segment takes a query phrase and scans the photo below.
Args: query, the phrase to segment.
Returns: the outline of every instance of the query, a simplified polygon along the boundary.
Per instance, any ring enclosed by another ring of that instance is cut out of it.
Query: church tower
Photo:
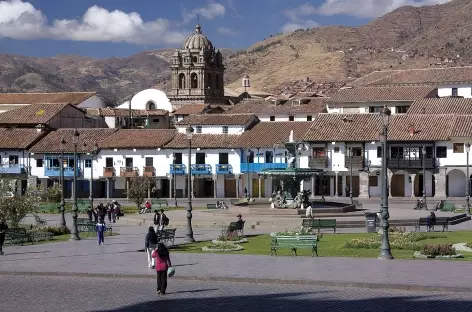
[[[188,38],[181,50],[176,50],[171,61],[171,83],[172,91],[168,97],[171,102],[174,110],[184,105],[197,103],[204,104],[228,104],[224,94],[224,71],[223,58],[221,52],[215,48],[209,39],[202,33],[201,26],[197,23],[195,33]]]

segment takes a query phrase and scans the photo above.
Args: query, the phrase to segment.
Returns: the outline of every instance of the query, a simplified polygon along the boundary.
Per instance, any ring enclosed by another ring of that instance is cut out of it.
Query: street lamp
[[[393,258],[391,251],[388,234],[389,226],[388,196],[387,163],[387,140],[389,120],[391,112],[386,106],[382,109],[381,114],[383,123],[382,134],[382,180],[382,192],[381,215],[381,224],[383,231],[383,235],[380,254],[378,259],[383,259],[388,260]]]
[[[426,169],[425,165],[426,153],[426,148],[424,145],[422,148],[422,154],[423,176],[423,207],[426,211],[427,210],[426,195]]]
[[[172,181],[173,183],[173,194],[175,203],[175,207],[178,207],[177,199],[176,180],[176,172],[175,168],[176,162],[176,157],[174,152],[173,159],[173,166],[174,164],[173,177]]]
[[[471,145],[472,144],[468,143],[465,145],[466,153],[466,212],[469,217],[471,213],[470,208],[470,183],[469,164],[469,157]]]
[[[72,215],[73,223],[71,231],[71,240],[80,240],[79,234],[77,226],[78,209],[77,204],[77,151],[77,147],[79,139],[79,133],[76,128],[73,132],[72,137],[72,142],[74,145],[74,156],[73,179],[73,202]]]
[[[186,128],[186,132],[189,145],[188,150],[188,163],[187,186],[188,191],[187,220],[187,225],[185,237],[185,242],[196,242],[193,236],[192,221],[192,199],[191,195],[192,191],[191,174],[192,174],[191,169],[191,142],[193,137],[194,129],[190,126]]]
[[[349,190],[351,206],[353,203],[353,173],[352,158],[353,160],[352,148],[349,148],[349,152],[350,166],[350,188]]]
[[[245,195],[248,199],[249,198],[250,184],[250,176],[249,178],[250,172],[249,167],[251,155],[251,149],[248,149],[247,160],[247,169],[248,167],[247,174],[247,185],[246,187],[247,191]]]
[[[90,152],[91,162],[90,170],[91,170],[90,176],[89,193],[89,199],[91,208],[93,208],[94,207],[93,202],[93,164],[94,156],[97,154],[98,150],[98,143],[95,143],[92,151]],[[85,146],[86,146],[85,142],[84,145]]]
[[[60,142],[60,148],[61,152],[60,157],[60,164],[59,162],[60,168],[60,174],[61,194],[60,210],[61,214],[60,225],[62,227],[66,227],[65,212],[64,188],[64,160],[63,162],[64,156],[64,151],[66,142],[63,137]]]

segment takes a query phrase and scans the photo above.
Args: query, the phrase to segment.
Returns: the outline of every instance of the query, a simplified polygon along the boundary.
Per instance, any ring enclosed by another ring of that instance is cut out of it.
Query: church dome
[[[209,39],[203,34],[201,30],[201,26],[197,23],[195,33],[188,38],[185,43],[183,49],[188,50],[209,50],[213,49],[213,45]]]

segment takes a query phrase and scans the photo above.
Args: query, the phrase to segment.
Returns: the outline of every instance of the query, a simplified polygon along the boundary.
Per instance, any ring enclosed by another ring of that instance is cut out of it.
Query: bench
[[[244,234],[244,227],[245,221],[242,221],[242,223],[235,222],[231,222],[227,228],[226,230],[228,235],[230,233],[234,234],[235,233],[239,235],[239,236],[243,236]]]
[[[77,205],[78,213],[86,213],[89,208],[91,205],[90,200],[86,199],[78,199],[77,201]]]
[[[277,250],[283,248],[287,248],[291,250],[292,256],[294,255],[297,256],[297,249],[311,249],[312,257],[316,254],[318,257],[317,248],[318,238],[314,235],[305,235],[303,236],[277,236],[272,239],[271,246],[271,256],[277,255]]]
[[[164,207],[162,206],[168,207],[168,201],[166,199],[160,198],[162,199],[151,199],[151,209],[154,210],[160,208]]]
[[[162,231],[158,231],[158,237],[159,241],[161,241],[165,244],[167,245],[171,241],[173,246],[174,245],[176,228],[172,229],[165,229]]]
[[[426,227],[428,232],[433,231],[435,226],[440,226],[442,227],[442,231],[448,231],[449,222],[449,218],[447,217],[436,217],[436,222],[428,227],[428,219],[426,218],[420,218],[416,221],[415,226],[415,231],[419,233],[421,226],[425,226]]]
[[[34,214],[33,214],[35,219],[36,225],[39,226],[45,226],[47,225],[47,221],[44,220],[39,217],[38,215]]]
[[[319,233],[322,228],[332,228],[334,232],[335,235],[336,233],[336,219],[303,219],[302,226],[303,228],[308,229],[317,229]]]
[[[52,240],[54,236],[54,234],[49,232],[37,231],[32,231],[34,232],[30,232],[30,240],[33,244],[36,242],[38,242]]]
[[[207,209],[217,209],[217,204],[206,204]]]
[[[22,245],[30,241],[30,237],[27,232],[25,228],[10,228],[6,230],[5,235],[5,244],[8,245]]]

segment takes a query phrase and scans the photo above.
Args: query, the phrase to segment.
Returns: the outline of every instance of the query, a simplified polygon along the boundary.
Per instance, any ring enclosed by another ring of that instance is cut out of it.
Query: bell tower
[[[172,90],[169,97],[173,107],[175,109],[187,104],[193,104],[197,103],[206,104],[217,104],[222,105],[227,104],[227,100],[224,95],[224,71],[223,58],[221,52],[213,46],[212,42],[202,33],[201,26],[197,23],[195,31],[186,41],[181,49],[174,52],[171,62],[171,84]]]

